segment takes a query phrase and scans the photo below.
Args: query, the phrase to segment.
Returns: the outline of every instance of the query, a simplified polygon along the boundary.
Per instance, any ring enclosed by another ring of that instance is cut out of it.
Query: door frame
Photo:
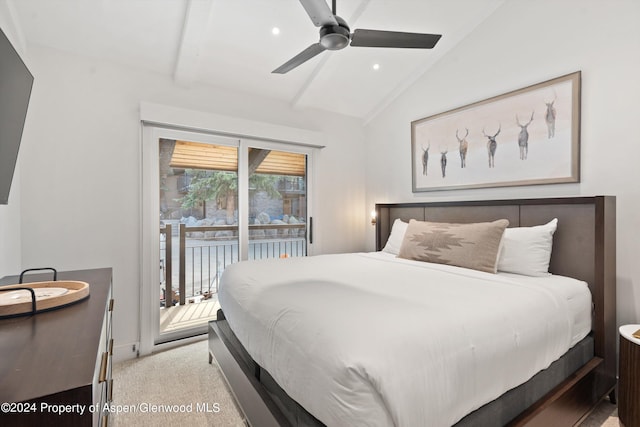
[[[160,182],[159,171],[159,139],[164,138],[239,147],[239,139],[221,136],[210,133],[143,124],[142,135],[143,142],[141,155],[142,163],[141,171],[142,193],[140,209],[142,213],[141,242],[141,280],[140,303],[140,354],[147,354],[152,352],[155,346],[170,341],[185,337],[183,332],[174,332],[162,334],[162,341],[159,326],[160,315],[158,290],[160,281],[159,258],[160,249],[159,216],[160,205],[159,198],[159,186]],[[201,331],[193,330],[190,335],[196,334]],[[206,326],[202,326],[202,332],[206,332]]]

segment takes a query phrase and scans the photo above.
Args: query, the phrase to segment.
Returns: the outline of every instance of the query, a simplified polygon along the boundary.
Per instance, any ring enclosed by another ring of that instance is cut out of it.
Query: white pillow
[[[394,255],[398,255],[408,226],[408,223],[405,222],[398,218],[393,222],[391,233],[385,246],[382,250],[383,251]]]
[[[545,276],[550,274],[548,271],[552,249],[553,235],[557,227],[557,218],[555,218],[548,223],[540,226],[507,228],[504,233],[502,239],[502,247],[499,255],[498,266],[498,271],[508,272],[530,276]]]

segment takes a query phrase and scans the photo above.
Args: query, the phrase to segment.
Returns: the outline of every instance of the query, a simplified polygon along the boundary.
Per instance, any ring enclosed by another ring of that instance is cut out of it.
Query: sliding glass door
[[[247,212],[248,218],[249,238],[248,259],[256,259],[277,257],[306,256],[307,249],[307,154],[262,148],[251,146],[248,150],[248,166],[249,182],[247,195],[249,204]]]
[[[203,333],[208,322],[215,319],[219,307],[217,293],[221,275],[228,265],[245,259],[282,258],[307,255],[310,214],[308,193],[311,150],[291,145],[224,137],[202,133],[159,128],[145,129],[144,164],[148,166],[143,178],[143,187],[155,193],[155,198],[145,196],[143,211],[148,223],[155,221],[155,235],[151,235],[152,226],[144,228],[143,246],[149,273],[143,296],[143,319],[150,318],[151,328],[140,328],[153,336],[153,343],[157,344]]]
[[[159,138],[159,196],[160,240],[159,339],[166,337],[175,338],[194,329],[198,330],[209,321],[216,319],[218,282],[226,266],[239,260],[237,211],[238,189],[238,144],[232,140],[218,139],[205,142],[165,138]]]

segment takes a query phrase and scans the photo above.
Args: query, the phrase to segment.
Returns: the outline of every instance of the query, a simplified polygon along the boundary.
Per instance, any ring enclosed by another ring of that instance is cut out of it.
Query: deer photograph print
[[[449,111],[411,122],[412,183],[414,192],[454,189],[579,182],[580,91],[581,75],[580,71]]]

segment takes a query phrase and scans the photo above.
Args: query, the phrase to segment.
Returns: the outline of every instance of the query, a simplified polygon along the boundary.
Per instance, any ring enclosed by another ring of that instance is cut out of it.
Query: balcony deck
[[[238,230],[238,225],[222,226],[206,226],[188,227],[179,222],[175,234],[172,224],[168,223],[160,229],[161,236],[160,255],[160,334],[195,328],[206,325],[210,320],[215,320],[217,311],[220,307],[217,300],[218,281],[226,266],[239,261],[239,239],[232,234]],[[293,224],[257,224],[249,226],[251,238],[248,249],[248,259],[277,258],[306,255],[306,224],[301,223]],[[176,304],[164,309],[165,299],[170,291],[170,303]],[[204,294],[212,295],[210,299],[202,300]]]
[[[160,313],[160,332],[165,333],[187,328],[200,326],[211,320],[215,320],[217,311],[220,307],[218,300],[215,297],[208,300],[204,300],[200,302],[188,303],[184,305],[177,305],[167,308],[161,308]]]

